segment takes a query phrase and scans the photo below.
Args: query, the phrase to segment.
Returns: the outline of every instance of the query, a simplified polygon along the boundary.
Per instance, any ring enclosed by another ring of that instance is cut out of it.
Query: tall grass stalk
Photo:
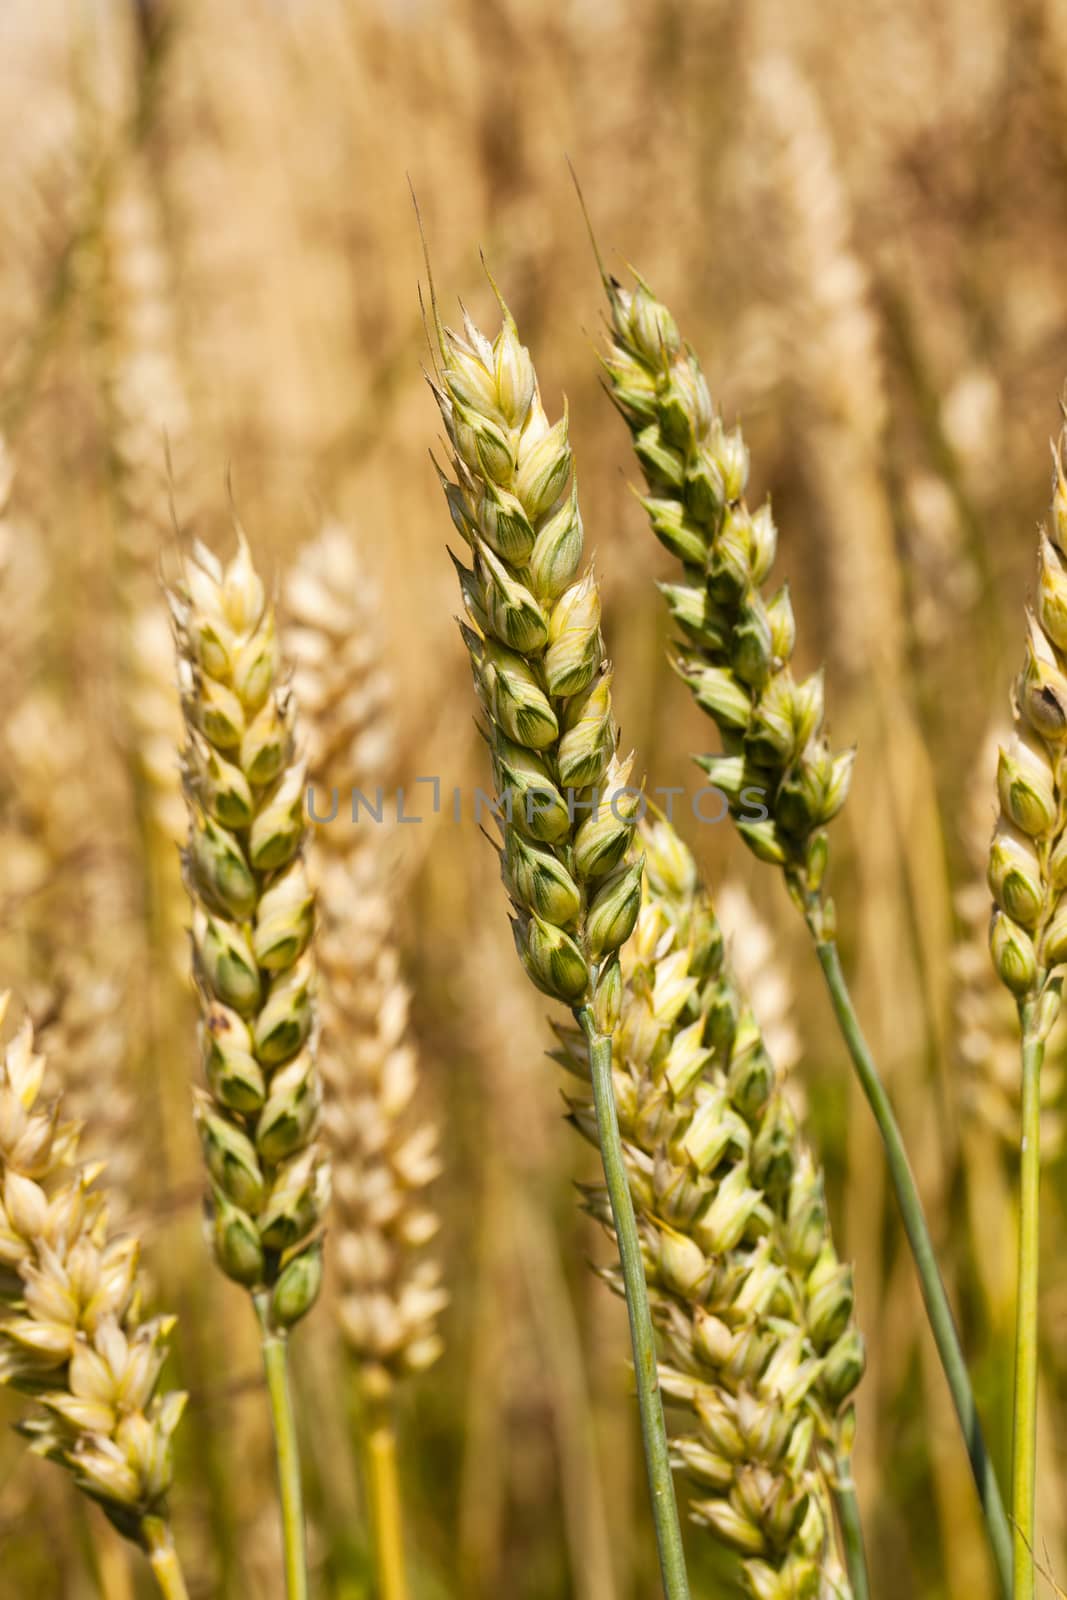
[[[924,1305],[962,1431],[1004,1593],[1010,1590],[1012,1563],[1012,1539],[996,1476],[985,1444],[980,1419],[958,1333],[911,1168],[889,1096],[865,1040],[842,969],[836,941],[821,932],[817,912],[813,906],[808,920],[836,1019],[881,1136],[904,1228],[916,1265]]]
[[[1020,1007],[1022,1031],[1022,1096],[1020,1189],[1012,1482],[1012,1504],[1014,1575],[1014,1600],[1033,1600],[1035,1593],[1034,1546],[1036,1530],[1036,1436],[1038,1364],[1038,1308],[1040,1135],[1041,1131],[1040,1076],[1045,1049],[1044,1036],[1033,1031],[1034,1007],[1031,1002]]]
[[[299,1452],[288,1367],[288,1338],[286,1330],[271,1326],[269,1295],[255,1295],[255,1305],[262,1332],[262,1351],[275,1443],[277,1475],[280,1501],[287,1600],[308,1600],[305,1525]]]
[[[849,1580],[853,1593],[853,1600],[870,1600],[870,1588],[865,1545],[859,1507],[852,1471],[851,1459],[842,1455],[836,1462],[836,1480],[833,1487],[834,1501]]]
[[[188,1600],[188,1594],[181,1567],[168,1523],[159,1517],[144,1518],[142,1525],[142,1534],[153,1574],[164,1600]]]
[[[590,1008],[585,1007],[575,1013],[587,1041],[599,1145],[623,1277],[635,1367],[636,1386],[647,1469],[662,1572],[667,1596],[685,1598],[689,1593],[681,1531],[677,1515],[658,1376],[655,1343],[635,1214],[624,1163],[612,1082],[612,1039],[600,1033]]]
[[[407,1600],[409,1592],[404,1549],[402,1503],[398,1466],[394,1405],[390,1398],[367,1397],[364,1401],[362,1431],[365,1480],[371,1523],[377,1582],[377,1600]]]

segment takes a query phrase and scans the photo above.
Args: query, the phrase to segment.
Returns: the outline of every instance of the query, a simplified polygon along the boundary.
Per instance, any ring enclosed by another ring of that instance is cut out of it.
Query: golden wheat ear
[[[111,1231],[105,1192],[99,1187],[100,1165],[87,1166],[78,1158],[78,1128],[60,1120],[60,1105],[41,1100],[45,1062],[35,1050],[32,1027],[27,1020],[4,1048],[0,1062],[0,1177],[2,1233],[0,1287],[0,1381],[33,1398],[34,1410],[18,1424],[33,1451],[66,1467],[81,1491],[100,1505],[116,1529],[148,1551],[172,1600],[184,1596],[167,1520],[167,1498],[172,1476],[171,1440],[182,1413],[186,1395],[159,1387],[174,1318],[141,1319],[140,1243],[136,1237]],[[10,1001],[0,995],[0,1030]]]
[[[439,1265],[425,1250],[439,1224],[425,1194],[440,1169],[436,1127],[418,1111],[419,1064],[408,1023],[410,995],[401,973],[395,938],[389,876],[392,839],[383,807],[393,765],[392,686],[383,663],[379,630],[382,599],[347,529],[332,523],[302,551],[285,583],[286,624],[284,635],[307,733],[308,779],[320,795],[337,796],[336,816],[316,829],[308,863],[317,898],[324,1126],[333,1169],[334,1223],[331,1237],[341,1331],[360,1368],[363,1392],[385,1398],[398,1379],[431,1366],[443,1346],[436,1324],[447,1299]],[[368,800],[360,822],[352,819],[352,795]]]

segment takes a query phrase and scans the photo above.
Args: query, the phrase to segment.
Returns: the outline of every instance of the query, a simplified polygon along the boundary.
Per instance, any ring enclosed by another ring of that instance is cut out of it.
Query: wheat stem
[[[1010,1530],[996,1478],[985,1445],[976,1404],[949,1301],[937,1263],[923,1209],[893,1108],[861,1029],[843,973],[835,940],[821,936],[817,913],[809,910],[808,920],[837,1021],[861,1085],[878,1125],[903,1223],[918,1273],[923,1301],[962,1430],[982,1508],[1003,1593],[1011,1594],[1012,1555]]]
[[[836,1476],[833,1492],[845,1561],[854,1600],[870,1600],[870,1589],[865,1548],[859,1506],[852,1474],[851,1456],[841,1455],[836,1462]]]
[[[263,1333],[262,1350],[275,1442],[283,1540],[287,1600],[307,1600],[307,1576],[304,1519],[299,1455],[294,1413],[288,1377],[288,1340],[285,1331],[272,1330],[269,1318],[269,1295],[260,1293],[253,1297]]]
[[[393,1410],[388,1402],[368,1400],[364,1423],[364,1448],[366,1481],[373,1536],[377,1600],[407,1600],[408,1594],[403,1538],[402,1506],[397,1465],[397,1442]]]
[[[689,1587],[668,1451],[653,1332],[639,1236],[622,1151],[612,1080],[612,1040],[597,1030],[592,1011],[587,1005],[575,1013],[587,1040],[600,1151],[621,1262],[629,1320],[644,1451],[664,1589],[667,1600],[689,1600]]]
[[[1038,1267],[1040,1160],[1040,1077],[1045,1048],[1044,1036],[1034,1029],[1035,1002],[1020,1005],[1022,1032],[1022,1100],[1017,1309],[1016,1316],[1015,1369],[1012,1478],[1012,1529],[1014,1564],[1013,1600],[1032,1600],[1035,1594],[1034,1541],[1035,1534],[1036,1424],[1038,1364]]]
[[[165,1600],[188,1600],[188,1594],[179,1559],[168,1523],[162,1517],[148,1516],[142,1520],[141,1534],[158,1587]]]

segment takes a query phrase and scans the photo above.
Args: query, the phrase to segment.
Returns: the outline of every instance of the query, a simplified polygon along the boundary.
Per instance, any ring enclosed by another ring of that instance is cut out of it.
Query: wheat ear
[[[439,1263],[425,1251],[438,1229],[438,1218],[426,1201],[426,1189],[440,1171],[436,1126],[418,1115],[419,1066],[408,1024],[410,996],[400,971],[388,874],[389,840],[385,820],[352,822],[352,795],[364,794],[373,809],[384,790],[392,758],[391,684],[383,666],[377,621],[380,597],[346,529],[333,523],[302,551],[286,584],[286,648],[294,664],[294,685],[306,721],[309,784],[336,797],[335,815],[315,835],[309,863],[317,898],[322,1040],[319,1059],[325,1094],[324,1128],[332,1163],[335,1223],[332,1258],[337,1276],[339,1328],[358,1368],[363,1404],[363,1438],[382,1600],[399,1600],[407,1591],[396,1464],[395,1385],[434,1363],[443,1347],[436,1321],[447,1300]]]
[[[1008,747],[1000,749],[997,778],[1000,812],[990,849],[988,881],[995,902],[989,930],[992,956],[998,975],[1017,999],[1022,1043],[1022,1075],[1018,1293],[1017,1303],[1012,1496],[1015,1571],[1014,1600],[1032,1600],[1035,1590],[1036,1421],[1038,1369],[1038,1251],[1041,1142],[1041,1073],[1047,1040],[1059,1012],[1067,947],[1067,815],[1065,800],[1067,777],[1067,485],[1064,470],[1065,434],[1055,447],[1051,530],[1041,534],[1035,610],[1030,614],[1026,659],[1014,691],[1015,734]]]
[[[185,1600],[185,1590],[170,1532],[166,1503],[172,1473],[171,1439],[184,1407],[185,1394],[157,1390],[174,1318],[140,1319],[139,1240],[111,1233],[105,1197],[93,1186],[102,1168],[78,1163],[78,1127],[59,1121],[60,1107],[40,1100],[45,1061],[35,1050],[28,1020],[5,1048],[0,1063],[0,1382],[32,1396],[38,1409],[18,1426],[36,1453],[65,1465],[82,1491],[100,1505],[118,1531],[147,1551],[162,1592],[170,1600]],[[7,994],[0,996],[0,1028],[10,1003]]]
[[[619,761],[611,697],[611,672],[604,658],[598,589],[590,570],[579,576],[583,542],[566,415],[553,425],[545,413],[531,359],[502,300],[503,326],[492,344],[465,314],[462,335],[444,327],[434,311],[440,368],[433,386],[451,446],[455,481],[442,480],[454,526],[468,548],[472,566],[455,561],[468,620],[461,627],[472,663],[498,798],[502,875],[513,909],[512,927],[519,956],[537,988],[571,1006],[589,1042],[601,1150],[624,1274],[647,1468],[664,1586],[670,1600],[689,1593],[656,1373],[653,1336],[634,1216],[623,1164],[611,1087],[611,1042],[620,996],[619,949],[635,927],[641,899],[642,859],[630,851],[640,794],[629,785],[632,760]]]
[[[835,1552],[833,1489],[845,1478],[853,1423],[850,1398],[863,1370],[863,1342],[852,1323],[852,1271],[838,1261],[829,1230],[821,1176],[801,1135],[750,1005],[731,972],[724,939],[690,853],[665,821],[642,826],[647,893],[634,938],[622,953],[624,995],[614,1046],[614,1082],[628,1174],[637,1209],[646,1271],[662,1349],[661,1382],[685,1415],[686,1429],[674,1440],[674,1460],[693,1484],[692,1516],[741,1556],[747,1587],[756,1600],[789,1600],[798,1595],[852,1595]],[[559,1029],[561,1063],[586,1076],[589,1056],[579,1031]],[[585,1089],[571,1098],[573,1119],[587,1137],[596,1137],[592,1108]],[[605,1198],[599,1189],[589,1196],[592,1211],[610,1228]]]
[[[954,897],[959,933],[954,952],[954,1018],[963,1110],[1005,1151],[1017,1151],[1021,1100],[1018,1016],[1014,995],[1005,987],[990,959],[990,821],[997,807],[990,794],[995,790],[1001,747],[1011,742],[1003,717],[987,735],[973,770],[964,839],[972,873]],[[1065,1130],[1063,1098],[1065,1070],[1063,1035],[1055,1030],[1047,1044],[1041,1084],[1041,1146],[1043,1160],[1062,1153]]]
[[[170,591],[187,740],[182,762],[190,828],[184,868],[193,906],[193,963],[201,1010],[201,1044],[207,1088],[195,1091],[195,1113],[210,1181],[210,1226],[216,1260],[228,1277],[250,1289],[258,1316],[276,1438],[289,1600],[305,1600],[307,1579],[299,1464],[287,1375],[287,1335],[317,1297],[322,1271],[321,1227],[329,1192],[329,1166],[317,1136],[322,1095],[316,1066],[315,966],[311,948],[315,908],[303,861],[305,769],[296,746],[295,707],[281,672],[274,617],[241,530],[236,554],[225,568],[203,547],[195,547],[182,581]]]
[[[677,670],[720,731],[723,753],[696,759],[726,799],[742,836],[757,857],[782,868],[789,891],[812,935],[837,1022],[881,1134],[901,1216],[916,1264],[926,1311],[960,1422],[1003,1590],[1011,1591],[1011,1532],[984,1439],[962,1348],[895,1113],[861,1029],[839,960],[833,904],[822,889],[828,858],[827,825],[846,799],[853,754],[832,755],[822,731],[824,710],[821,672],[798,684],[789,669],[796,623],[785,586],[765,600],[762,592],[773,563],[778,537],[768,503],[752,514],[743,500],[749,459],[739,430],[726,431],[715,412],[696,356],[683,341],[673,315],[639,278],[632,292],[603,274],[611,312],[610,345],[604,364],[610,395],[628,425],[649,492],[643,501],[654,532],[682,565],[682,582],[661,586],[679,631],[673,654]]]

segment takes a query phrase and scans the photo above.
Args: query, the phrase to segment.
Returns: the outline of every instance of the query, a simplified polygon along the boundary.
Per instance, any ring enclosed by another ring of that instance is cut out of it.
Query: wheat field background
[[[157,576],[177,548],[173,519],[218,549],[227,538],[230,489],[263,568],[278,587],[326,522],[339,522],[373,579],[395,730],[387,771],[421,821],[383,838],[421,1067],[420,1110],[440,1128],[437,1252],[449,1297],[440,1360],[404,1388],[400,1430],[413,1588],[418,1600],[642,1600],[659,1592],[630,1390],[625,1310],[587,1265],[608,1260],[608,1245],[574,1202],[597,1162],[565,1122],[545,1010],[515,961],[495,864],[469,803],[484,771],[431,450],[441,430],[426,384],[419,207],[442,304],[492,313],[481,248],[532,350],[552,416],[565,393],[623,735],[658,784],[693,787],[689,756],[709,735],[663,656],[667,625],[654,587],[671,563],[647,535],[623,435],[599,385],[600,282],[566,160],[572,162],[610,267],[635,263],[689,331],[726,420],[744,423],[757,493],[771,491],[806,669],[825,659],[834,743],[859,746],[853,796],[835,835],[843,955],[911,1150],[999,1466],[1010,1448],[1017,1069],[984,955],[984,848],[994,812],[990,737],[1006,724],[1067,361],[1067,6],[1060,0],[864,0],[565,0],[7,0],[0,10],[0,429],[13,478],[0,535],[0,984],[22,994],[143,1239],[151,1292],[180,1313],[176,1371],[189,1394],[172,1505],[193,1596],[270,1600],[283,1594],[263,1380],[238,1291],[214,1272],[200,1236],[200,1159],[188,1109],[196,1035],[176,841],[182,832],[168,616]],[[682,804],[678,826],[709,875],[740,965],[762,982],[827,1179],[839,1250],[853,1262],[869,1365],[857,1399],[856,1474],[878,1600],[981,1600],[995,1593],[970,1478],[869,1119],[785,895],[724,826],[701,825]],[[374,1593],[348,1376],[328,1293],[293,1345],[308,1494],[313,1593],[348,1600]],[[0,1443],[0,1597],[128,1598],[149,1590],[97,1514],[6,1428]],[[1067,1588],[1067,1181],[1057,1157],[1065,1047],[1052,1043],[1047,1082],[1038,1543],[1048,1596]],[[728,1595],[708,1538],[691,1537],[694,1591]],[[446,804],[432,815],[426,775],[438,777]]]

